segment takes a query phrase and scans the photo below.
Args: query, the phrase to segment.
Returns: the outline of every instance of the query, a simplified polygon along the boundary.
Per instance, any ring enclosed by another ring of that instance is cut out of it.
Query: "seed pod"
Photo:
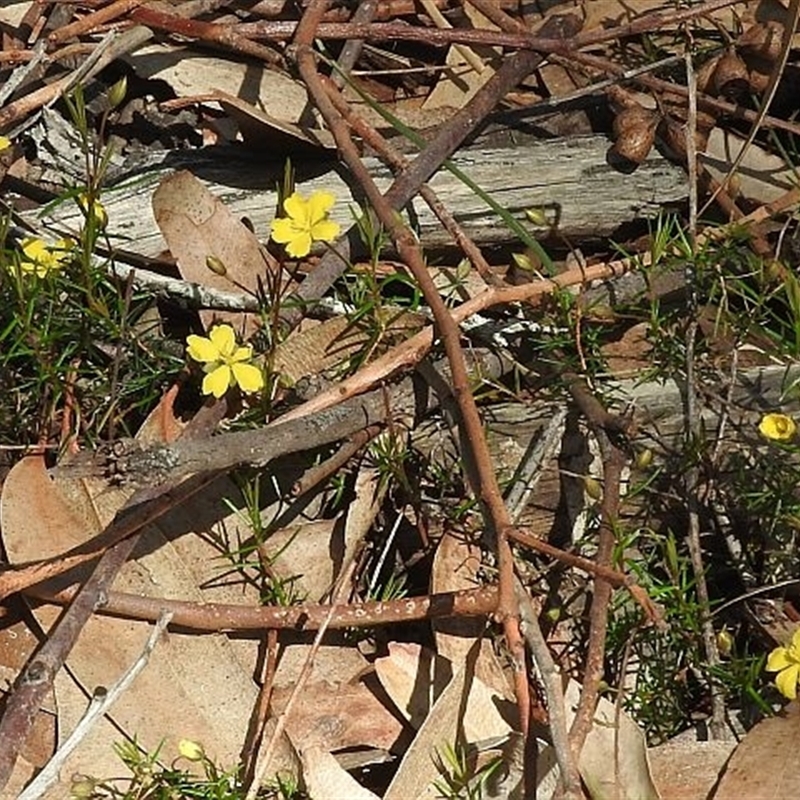
[[[686,157],[686,137],[685,126],[673,120],[669,120],[664,129],[664,139],[669,148],[683,161]],[[695,148],[697,153],[704,152],[707,146],[709,131],[698,126],[695,132]]]
[[[722,54],[718,53],[700,66],[696,73],[695,79],[698,92],[706,94],[712,93],[714,74]]]
[[[752,68],[749,73],[749,85],[752,92],[756,94],[761,94],[766,90],[769,85],[771,74],[769,70],[763,70],[759,68]],[[759,66],[766,63],[764,59],[757,59]]]
[[[718,62],[713,77],[714,88],[719,95],[726,98],[734,98],[743,94],[749,89],[749,75],[747,67],[735,50],[731,48],[725,52]]]
[[[781,50],[784,26],[776,21],[770,21],[766,23],[756,23],[743,32],[736,42],[737,49],[745,56],[757,56],[773,64],[779,57]]]
[[[641,164],[649,153],[654,143],[656,130],[661,116],[656,112],[637,105],[622,110],[615,118],[613,128],[616,140],[611,152],[624,159],[635,164]]]

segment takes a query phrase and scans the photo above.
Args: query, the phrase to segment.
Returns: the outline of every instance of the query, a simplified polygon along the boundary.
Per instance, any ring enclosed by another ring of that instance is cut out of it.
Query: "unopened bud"
[[[223,277],[227,275],[227,269],[224,263],[217,257],[213,255],[208,255],[206,258],[206,267],[215,274]]]
[[[638,469],[645,470],[650,466],[653,460],[653,450],[646,448],[637,452],[635,459],[635,464]]]
[[[204,750],[201,744],[192,740],[186,739],[180,739],[178,746],[178,750],[181,756],[191,761],[200,761],[205,757]]]
[[[721,656],[726,657],[730,656],[734,643],[734,637],[724,626],[723,629],[717,632],[716,637],[717,648]]]
[[[540,227],[544,227],[548,225],[547,216],[543,207],[537,207],[535,208],[529,208],[525,209],[525,214],[529,221],[535,225]]]
[[[524,253],[512,253],[512,257],[517,267],[526,272],[533,272],[533,267],[528,256]]]
[[[108,91],[107,96],[109,110],[112,110],[118,107],[125,99],[127,92],[127,76],[124,76],[112,85]]]
[[[587,495],[594,500],[599,500],[602,498],[603,492],[600,482],[595,478],[591,476],[584,476],[584,485]]]
[[[70,790],[70,800],[83,800],[94,796],[97,783],[97,781],[91,777],[83,775],[75,775],[71,781]]]

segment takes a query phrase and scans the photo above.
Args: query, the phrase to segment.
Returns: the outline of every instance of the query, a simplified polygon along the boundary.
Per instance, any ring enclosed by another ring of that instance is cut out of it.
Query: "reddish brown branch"
[[[604,674],[604,659],[609,605],[613,589],[612,583],[598,574],[595,578],[590,614],[590,628],[582,690],[578,708],[570,730],[570,743],[575,754],[579,754],[586,738],[594,723],[594,714],[599,695],[600,682]],[[597,554],[595,560],[599,567],[610,568],[616,537],[616,528],[619,510],[621,477],[625,461],[624,453],[606,439],[602,431],[596,431],[604,454],[604,476],[603,497],[600,509],[600,524]]]
[[[174,614],[171,625],[191,630],[208,632],[281,630],[314,631],[321,626],[330,613],[330,605],[315,604],[281,607],[189,602],[109,591],[103,604],[95,609],[97,613],[129,619],[155,621],[163,609]],[[384,601],[375,601],[337,606],[328,627],[336,629],[370,627],[451,616],[485,616],[496,610],[498,593],[496,586],[477,589]],[[42,587],[33,587],[26,591],[29,596],[60,605],[70,603],[78,591],[73,587],[53,594]]]
[[[103,556],[86,584],[76,592],[68,610],[49,633],[47,640],[31,658],[17,679],[0,720],[0,791],[7,784],[20,751],[25,744],[31,731],[35,717],[47,694],[51,689],[56,675],[65,662],[83,628],[97,606],[98,598],[106,592],[138,541],[138,536],[134,536],[118,543]]]

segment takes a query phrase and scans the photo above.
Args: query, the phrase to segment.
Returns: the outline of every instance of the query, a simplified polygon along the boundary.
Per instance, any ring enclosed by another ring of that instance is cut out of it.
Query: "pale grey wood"
[[[699,414],[709,447],[716,446],[723,410],[726,418],[721,445],[723,455],[753,447],[768,448],[773,446],[759,435],[757,425],[763,414],[778,411],[791,415],[800,423],[800,402],[792,388],[800,379],[800,364],[761,367],[739,371],[728,403],[727,376],[706,380],[700,395]],[[632,409],[637,428],[633,444],[635,449],[650,448],[654,455],[652,470],[662,464],[667,454],[682,453],[685,422],[683,388],[677,380],[643,381],[631,378],[622,380],[609,379],[598,383],[597,390],[613,410],[620,412]],[[502,484],[511,479],[530,439],[539,436],[553,415],[554,408],[567,400],[553,400],[550,391],[541,400],[528,403],[494,403],[482,409],[494,465]],[[584,497],[582,475],[597,474],[586,445],[585,428],[583,424],[579,431],[564,435],[561,451],[561,467],[574,474],[560,474],[555,460],[546,466],[527,510],[525,523],[541,534],[557,521],[556,511],[577,492],[582,507],[589,501]],[[416,427],[413,436],[414,446],[433,460],[443,470],[456,475],[459,449],[453,436],[445,435],[444,422],[432,417]],[[624,503],[623,514],[634,514],[642,498]],[[635,479],[641,482],[645,474],[640,472]]]
[[[546,228],[537,228],[525,217],[525,209],[544,207],[551,218],[558,211],[560,233],[573,240],[606,235],[623,223],[634,219],[652,217],[666,205],[682,201],[688,194],[684,171],[655,152],[631,174],[623,174],[605,163],[610,143],[605,136],[586,136],[563,139],[527,142],[517,147],[461,149],[452,161],[536,236],[546,234]],[[152,258],[167,248],[152,214],[151,199],[159,180],[176,169],[188,168],[239,217],[249,217],[259,236],[266,240],[276,204],[275,186],[281,181],[282,163],[269,164],[234,155],[237,151],[228,149],[219,151],[177,152],[160,157],[160,162],[141,166],[134,172],[118,159],[102,198],[109,215],[109,232],[120,247]],[[433,188],[469,234],[479,244],[513,243],[517,238],[471,189],[443,168],[431,180]],[[295,161],[299,172],[298,187],[305,194],[318,189],[332,191],[339,200],[331,215],[346,228],[353,222],[348,206],[357,201],[342,176],[347,172],[331,162]],[[451,242],[423,201],[416,197],[409,215],[427,248]],[[82,218],[73,202],[66,202],[38,221],[63,229],[78,229]],[[373,157],[364,160],[380,188],[388,188],[392,174]],[[52,166],[49,177],[64,177],[69,166],[66,159]],[[37,213],[29,211],[28,218],[34,222]]]

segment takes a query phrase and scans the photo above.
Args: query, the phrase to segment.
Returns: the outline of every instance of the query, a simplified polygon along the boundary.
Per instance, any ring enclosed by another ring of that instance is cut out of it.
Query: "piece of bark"
[[[545,236],[552,231],[546,226],[535,227],[525,216],[525,209],[544,209],[549,221],[558,218],[557,233],[575,240],[607,235],[627,221],[655,216],[662,207],[683,201],[688,194],[685,172],[655,152],[631,174],[619,173],[605,161],[610,144],[606,137],[597,135],[527,142],[517,147],[466,148],[453,155],[452,162],[536,236]],[[134,169],[130,163],[109,176],[110,182],[101,195],[109,217],[108,231],[122,247],[152,258],[167,249],[153,218],[149,202],[161,178],[178,169],[189,169],[238,216],[249,218],[259,236],[265,240],[277,205],[275,186],[282,182],[283,160],[259,161],[243,148],[220,148],[194,152],[175,152],[154,155]],[[517,239],[493,210],[462,182],[443,167],[429,183],[478,245],[513,244]],[[306,160],[297,166],[297,187],[305,196],[317,190],[331,191],[338,199],[331,216],[346,229],[353,223],[349,208],[361,199],[336,172],[335,162]],[[425,247],[432,248],[453,244],[420,197],[416,197],[410,215]],[[62,228],[79,228],[83,218],[74,203],[63,203],[43,219]],[[380,188],[385,189],[391,184],[391,172],[373,157],[364,160]],[[37,220],[37,212],[26,212],[32,222]],[[63,164],[58,165],[60,181],[64,179]]]

